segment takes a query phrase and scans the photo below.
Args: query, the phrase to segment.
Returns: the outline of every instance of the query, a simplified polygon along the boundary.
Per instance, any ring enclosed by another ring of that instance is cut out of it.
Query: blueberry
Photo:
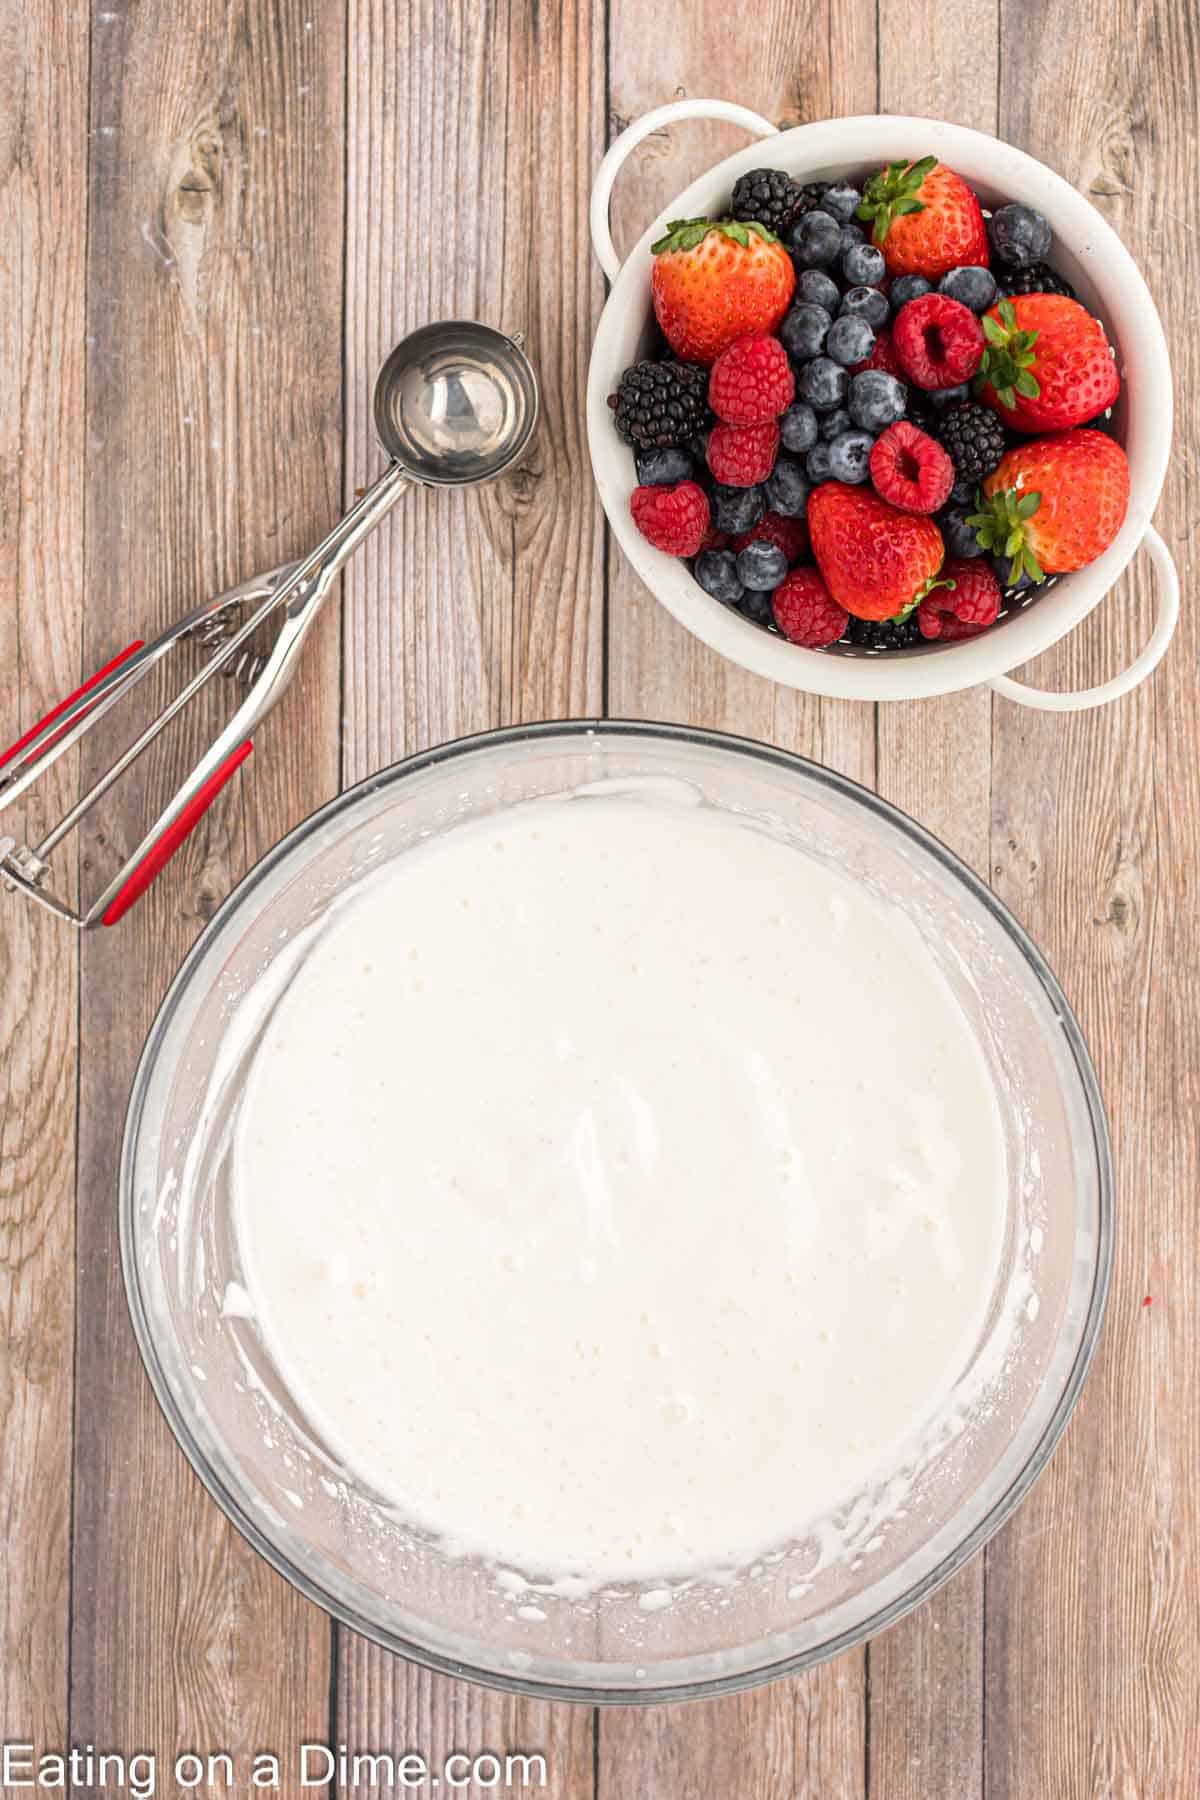
[[[756,625],[769,625],[774,621],[773,602],[773,593],[768,590],[745,590],[738,607],[739,612]]]
[[[766,509],[766,503],[762,487],[756,486],[743,488],[714,483],[711,497],[711,514],[713,523],[717,529],[735,534],[748,530],[759,521]]]
[[[948,555],[959,558],[973,558],[982,554],[982,549],[978,541],[975,528],[967,523],[968,516],[974,510],[971,505],[949,507],[939,515],[938,521],[943,537]]]
[[[999,261],[1013,267],[1024,267],[1043,260],[1051,248],[1051,230],[1047,220],[1035,210],[1018,203],[1010,203],[997,210],[988,223],[988,234],[994,254]]]
[[[692,471],[692,458],[686,450],[676,447],[648,449],[637,453],[635,459],[638,482],[643,485],[669,485],[690,478]]]
[[[814,486],[831,478],[831,459],[830,446],[826,443],[818,443],[808,454],[806,460],[806,472]]]
[[[878,433],[905,415],[907,401],[905,385],[896,377],[878,369],[864,370],[852,377],[849,386],[849,410],[855,425],[861,429]]]
[[[732,551],[724,550],[711,550],[700,553],[695,562],[693,572],[698,584],[711,596],[727,604],[735,604],[742,598],[743,585],[737,574],[737,559]]]
[[[970,388],[968,384],[961,384],[951,388],[930,391],[926,397],[934,412],[941,413],[968,400],[970,396]]]
[[[977,497],[977,484],[972,480],[964,478],[956,481],[952,487],[950,497],[950,501],[954,506],[963,508],[974,511]]]
[[[782,445],[787,451],[802,452],[810,448],[816,442],[818,434],[817,416],[811,407],[802,402],[796,402],[787,408],[780,418],[780,428]]]
[[[783,580],[788,568],[786,554],[777,546],[766,539],[755,539],[745,546],[736,558],[738,579],[746,589],[771,590]]]
[[[849,248],[866,242],[866,234],[862,227],[852,221],[842,225],[839,248],[839,254],[844,254]]]
[[[845,431],[851,429],[853,422],[847,409],[842,406],[833,412],[825,415],[821,418],[819,435],[822,440],[828,442]]]
[[[848,290],[841,300],[839,317],[847,315],[864,319],[877,334],[887,322],[889,315],[888,298],[877,289],[865,286],[857,286]]]
[[[765,485],[766,502],[773,512],[789,517],[802,516],[805,511],[811,484],[801,463],[780,455]],[[810,449],[809,458],[814,453]]]
[[[831,359],[848,368],[867,360],[875,348],[876,333],[864,317],[847,312],[834,321],[827,336],[826,351]]]
[[[883,253],[874,246],[865,243],[853,244],[844,251],[841,260],[841,269],[846,280],[853,286],[877,286],[885,278],[886,268]]]
[[[827,267],[836,261],[842,246],[842,228],[837,220],[824,211],[814,210],[801,216],[789,229],[787,239],[796,263],[802,268]]]
[[[847,182],[837,182],[826,189],[822,202],[822,208],[843,224],[852,220],[862,199],[861,192]]]
[[[798,396],[820,413],[836,409],[845,399],[849,379],[845,368],[827,357],[819,356],[802,367],[796,382]]]
[[[1030,575],[1023,571],[1015,582],[1012,577],[1012,560],[1005,556],[995,556],[993,560],[993,566],[1001,588],[1006,592],[1020,592],[1033,585]]]
[[[998,292],[996,280],[988,269],[976,266],[962,266],[949,270],[938,283],[938,291],[965,305],[974,313],[981,314],[994,304]]]
[[[892,283],[888,296],[893,313],[897,313],[908,302],[931,291],[931,283],[921,274],[906,274],[896,278]]]
[[[806,361],[820,355],[832,320],[829,312],[819,305],[805,302],[792,307],[783,320],[778,334],[789,355],[797,361]]]
[[[830,470],[834,479],[850,484],[861,484],[867,480],[869,473],[869,458],[875,439],[870,432],[862,430],[851,430],[843,433],[829,444]]]
[[[832,317],[836,312],[840,301],[840,291],[836,282],[822,270],[815,268],[806,268],[799,273],[796,286],[796,297],[798,301],[822,306]]]

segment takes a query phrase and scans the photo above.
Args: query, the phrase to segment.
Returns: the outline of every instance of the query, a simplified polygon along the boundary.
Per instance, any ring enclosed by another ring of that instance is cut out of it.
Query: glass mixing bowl
[[[546,1698],[633,1703],[715,1695],[787,1673],[839,1652],[888,1626],[962,1565],[1005,1520],[1047,1462],[1079,1394],[1101,1322],[1112,1253],[1112,1176],[1106,1124],[1093,1068],[1066,999],[1033,943],[967,867],[903,814],[852,782],[782,750],[708,732],[657,725],[575,722],[499,731],[419,754],[348,791],[310,818],[259,863],[208,925],[173,982],[150,1034],[133,1086],[121,1164],[121,1246],[131,1314],[151,1381],[176,1436],[208,1490],[247,1539],[308,1597],[380,1644],[437,1668]],[[228,1177],[230,1130],[265,1011],[240,1000],[281,992],[312,928],[332,902],[409,845],[473,815],[594,782],[665,776],[693,784],[707,805],[747,815],[848,872],[913,918],[956,993],[988,1058],[1004,1123],[1011,1178],[1004,1263],[989,1321],[960,1384],[965,1424],[926,1453],[902,1508],[887,1505],[889,1482],[853,1500],[837,1523],[850,1552],[824,1557],[817,1537],[786,1545],[730,1580],[681,1585],[668,1607],[636,1584],[583,1597],[540,1591],[517,1598],[484,1561],[456,1554],[416,1529],[340,1466],[291,1396],[243,1303]]]

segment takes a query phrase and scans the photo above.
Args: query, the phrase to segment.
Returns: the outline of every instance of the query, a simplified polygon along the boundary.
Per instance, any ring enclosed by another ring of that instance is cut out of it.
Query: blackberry
[[[1074,287],[1044,262],[1036,262],[1022,268],[1004,268],[997,271],[999,291],[1002,297],[1018,296],[1033,293],[1047,293],[1061,295],[1072,299],[1076,297]]]
[[[843,640],[859,648],[874,650],[894,650],[907,648],[922,641],[915,607],[905,620],[868,621],[851,616]]]
[[[762,168],[751,171],[739,178],[732,191],[731,216],[740,221],[757,221],[778,236],[799,210],[803,197],[803,191],[783,170]]]
[[[826,184],[818,182],[804,185],[800,191],[800,198],[794,218],[813,210],[822,209],[825,196],[827,189]]]
[[[710,417],[707,403],[708,369],[674,361],[643,361],[623,371],[616,393],[607,397],[618,433],[628,443],[644,449],[686,446],[702,432]]]
[[[983,406],[968,401],[951,409],[938,418],[934,427],[934,433],[950,457],[959,480],[979,483],[997,467],[1007,448],[1006,436],[1002,423],[994,412]]]

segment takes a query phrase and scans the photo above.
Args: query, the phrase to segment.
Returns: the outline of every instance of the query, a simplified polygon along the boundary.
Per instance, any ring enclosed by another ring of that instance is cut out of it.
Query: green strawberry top
[[[874,242],[879,245],[886,241],[893,219],[925,210],[925,203],[917,197],[926,178],[937,167],[938,157],[930,155],[911,163],[903,160],[890,164],[867,182],[857,213],[859,219],[872,222]]]
[[[1015,311],[1011,299],[1004,299],[998,305],[999,320],[986,313],[982,320],[982,327],[987,341],[976,383],[977,389],[989,383],[1004,408],[1013,409],[1017,394],[1033,399],[1041,393],[1040,383],[1032,372],[1038,331],[1017,329]]]
[[[752,234],[767,243],[776,243],[780,239],[766,227],[757,221],[741,221],[730,219],[713,220],[703,218],[699,219],[670,221],[665,234],[651,245],[652,254],[686,251],[696,248],[710,232],[718,232],[744,248],[748,247]]]

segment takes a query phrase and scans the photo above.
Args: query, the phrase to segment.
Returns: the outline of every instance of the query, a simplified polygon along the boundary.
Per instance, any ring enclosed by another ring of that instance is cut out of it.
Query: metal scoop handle
[[[253,732],[287,690],[305,639],[347,558],[412,483],[403,467],[395,460],[318,545],[303,558],[242,583],[192,612],[150,642],[132,646],[22,737],[0,760],[6,781],[0,796],[1,811],[67,750],[175,644],[230,607],[262,596],[245,621],[216,647],[209,661],[20,863],[6,859],[5,877],[58,915],[84,928],[118,922],[180,847],[231,775],[251,751]],[[78,916],[38,886],[49,852],[106,793],[177,714],[247,643],[261,623],[282,606],[285,618],[263,668],[240,706],[132,853],[86,912]]]

